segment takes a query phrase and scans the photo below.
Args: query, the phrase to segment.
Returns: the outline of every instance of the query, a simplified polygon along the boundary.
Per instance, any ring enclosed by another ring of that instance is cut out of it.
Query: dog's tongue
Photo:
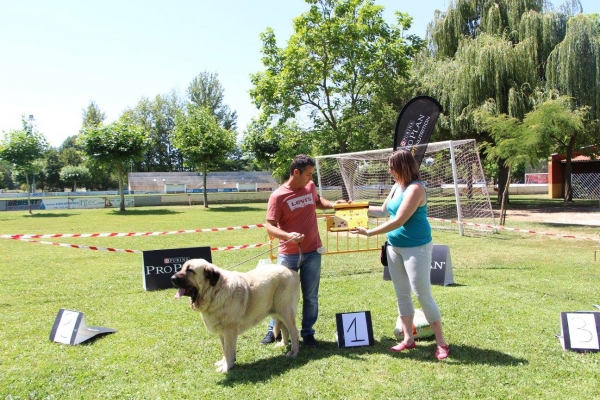
[[[175,295],[174,298],[177,299],[183,296],[185,292],[185,289],[182,288],[181,287]]]

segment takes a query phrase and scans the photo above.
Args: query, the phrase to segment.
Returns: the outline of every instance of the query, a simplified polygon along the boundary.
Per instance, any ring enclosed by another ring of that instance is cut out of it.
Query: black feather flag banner
[[[417,96],[409,101],[402,109],[398,117],[395,129],[394,143],[393,150],[404,148],[411,151],[419,166],[424,155],[435,124],[442,110],[442,106],[434,98],[427,96]]]

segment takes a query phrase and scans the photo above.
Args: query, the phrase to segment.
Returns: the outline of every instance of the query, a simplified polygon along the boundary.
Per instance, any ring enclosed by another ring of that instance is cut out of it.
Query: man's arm
[[[316,208],[322,210],[330,209],[334,208],[334,205],[337,204],[341,203],[345,203],[345,201],[343,200],[337,200],[335,203],[328,200],[322,197],[317,195],[317,199]]]
[[[270,237],[276,238],[283,242],[291,240],[297,243],[301,242],[304,238],[304,235],[296,232],[287,232],[279,228],[277,221],[266,219],[266,228],[268,233]]]

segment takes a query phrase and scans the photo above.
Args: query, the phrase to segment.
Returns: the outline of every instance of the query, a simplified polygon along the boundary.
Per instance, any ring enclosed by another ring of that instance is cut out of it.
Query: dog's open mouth
[[[179,288],[179,289],[175,295],[175,299],[185,296],[191,297],[193,303],[196,299],[198,295],[198,291],[195,287],[191,286],[192,287],[184,288]]]

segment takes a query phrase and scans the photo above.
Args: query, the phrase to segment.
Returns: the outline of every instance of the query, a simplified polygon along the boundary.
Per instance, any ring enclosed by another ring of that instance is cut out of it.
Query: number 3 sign
[[[600,312],[593,312],[581,311],[579,312],[561,312],[561,339],[562,345],[565,350],[583,351],[600,351]]]

